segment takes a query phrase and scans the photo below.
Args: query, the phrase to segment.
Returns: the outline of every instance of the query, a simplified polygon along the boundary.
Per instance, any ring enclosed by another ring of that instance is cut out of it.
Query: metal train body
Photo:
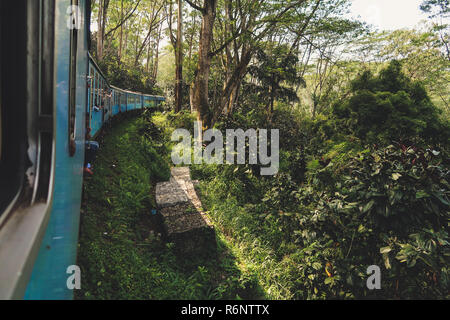
[[[90,30],[90,0],[16,0],[12,1],[0,1],[0,213],[0,299],[73,299],[73,291],[67,287],[67,267],[76,264],[85,145],[86,126],[88,117],[92,136],[97,135],[105,122],[119,113],[142,108],[154,107],[165,98],[123,90],[110,85],[88,53]],[[79,9],[82,23],[75,28],[69,26],[75,16],[72,5]]]

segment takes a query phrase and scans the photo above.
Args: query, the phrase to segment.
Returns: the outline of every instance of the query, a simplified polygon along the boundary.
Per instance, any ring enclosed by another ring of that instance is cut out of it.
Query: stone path
[[[163,220],[165,231],[169,241],[174,242],[177,251],[186,254],[209,254],[211,249],[215,250],[216,246],[214,228],[203,210],[201,202],[197,195],[194,186],[194,182],[191,180],[189,167],[176,167],[171,169],[171,176],[170,181],[158,183],[156,187],[156,201]]]

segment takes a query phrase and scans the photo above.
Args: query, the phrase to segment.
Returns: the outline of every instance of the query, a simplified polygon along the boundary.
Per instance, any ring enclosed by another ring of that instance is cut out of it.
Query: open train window
[[[2,93],[1,76],[0,78],[0,161],[1,163],[2,155]],[[0,52],[0,75],[2,74],[1,57],[1,49]],[[0,43],[2,43],[1,28],[1,23],[0,26]]]
[[[95,90],[94,85],[94,70],[91,66],[90,69],[90,89],[89,87],[90,94],[89,113],[92,118],[92,114],[94,99],[94,94]]]
[[[70,156],[74,156],[76,149],[75,139],[76,137],[76,98],[77,76],[77,60],[78,38],[77,20],[78,18],[76,10],[72,15],[72,19],[74,19],[73,27],[70,31],[70,58],[69,81],[69,152]],[[72,6],[78,6],[78,0],[71,0]]]
[[[26,100],[24,92],[26,92],[26,56],[26,24],[20,25],[16,22],[26,20],[26,2],[18,1],[16,9],[11,1],[0,1],[0,39],[1,43],[0,58],[0,116],[1,120],[0,131],[1,150],[0,161],[0,216],[11,203],[20,190],[23,180],[27,163],[27,143]]]
[[[97,107],[99,107],[98,96],[99,81],[98,80],[98,74],[94,69],[95,78],[94,76],[95,81],[94,88],[94,105]]]

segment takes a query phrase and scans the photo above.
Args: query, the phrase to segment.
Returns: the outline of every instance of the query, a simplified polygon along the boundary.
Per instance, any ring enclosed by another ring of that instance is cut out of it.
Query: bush
[[[209,210],[216,224],[237,243],[257,272],[271,299],[370,298],[448,298],[449,280],[448,266],[450,251],[447,223],[449,216],[449,171],[443,163],[443,155],[416,148],[398,148],[390,146],[384,149],[367,150],[348,156],[345,167],[338,162],[331,162],[324,166],[318,160],[307,163],[307,181],[300,185],[292,180],[289,173],[281,173],[272,179],[266,180],[255,177],[249,172],[231,167],[207,166],[208,173],[202,177],[208,180],[202,184],[203,203]],[[366,288],[367,267],[374,264],[382,267],[382,291],[371,291]],[[334,151],[347,148],[342,143]],[[196,173],[205,167],[196,167]]]
[[[394,140],[402,142],[417,141],[417,137],[433,143],[442,142],[446,143],[450,137],[450,127],[440,120],[440,110],[434,106],[422,85],[417,82],[413,82],[404,76],[399,62],[394,61],[377,76],[373,76],[370,72],[366,72],[352,83],[352,95],[348,100],[334,106],[333,111],[335,117],[340,120],[343,126],[348,126],[351,132],[366,142],[371,143],[390,143]]]

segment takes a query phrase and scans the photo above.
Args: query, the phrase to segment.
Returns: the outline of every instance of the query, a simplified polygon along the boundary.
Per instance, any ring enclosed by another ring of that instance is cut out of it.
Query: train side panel
[[[74,155],[70,156],[68,132],[69,132],[69,73],[71,53],[70,46],[70,31],[67,27],[67,9],[72,3],[68,0],[58,0],[56,4],[55,24],[56,28],[55,62],[56,72],[56,105],[57,109],[56,122],[57,133],[56,137],[55,182],[52,208],[49,223],[37,257],[25,295],[25,299],[73,299],[73,291],[68,289],[66,283],[68,275],[66,272],[68,267],[76,263],[83,171],[85,137],[86,75],[88,64],[87,53],[87,31],[84,25],[78,30],[77,37],[78,46],[77,50],[75,102],[74,140],[76,149]],[[82,11],[85,12],[85,0],[80,0],[79,5]]]

